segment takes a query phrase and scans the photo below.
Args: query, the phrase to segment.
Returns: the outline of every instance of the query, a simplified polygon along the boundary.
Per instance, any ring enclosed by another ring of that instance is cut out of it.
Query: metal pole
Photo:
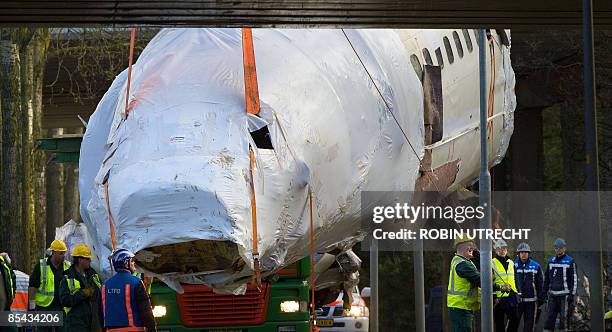
[[[379,332],[378,325],[379,327],[378,316],[378,251],[378,245],[376,239],[372,239],[370,253],[370,285],[371,289],[370,310],[370,332]]]
[[[423,247],[423,240],[419,238],[415,241],[414,260],[414,267],[415,289],[415,297],[416,331],[421,332],[425,332],[425,293],[424,270]]]
[[[487,110],[486,71],[486,50],[485,29],[479,29],[479,70],[480,78],[479,82],[480,92],[480,138],[481,158],[479,184],[479,191],[480,205],[484,207],[484,218],[481,220],[480,227],[484,229],[491,229],[491,180],[488,165],[487,130],[488,115]],[[481,288],[481,331],[493,331],[493,304],[491,262],[492,256],[491,241],[486,239],[480,239],[480,246]]]
[[[600,210],[599,195],[597,130],[596,121],[597,116],[596,107],[596,102],[593,31],[592,10],[592,0],[583,0],[583,30],[584,80],[585,134],[585,154],[586,158],[585,169],[585,184],[593,205],[587,210],[592,211],[591,217],[594,222],[592,234],[596,235],[592,238],[597,242],[597,250],[590,254],[593,270],[589,276],[591,290],[590,294],[591,314],[591,331],[604,331],[604,312],[602,266],[603,266],[601,244]]]

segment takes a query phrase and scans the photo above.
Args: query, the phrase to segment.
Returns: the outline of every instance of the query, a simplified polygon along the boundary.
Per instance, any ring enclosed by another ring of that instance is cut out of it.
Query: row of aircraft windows
[[[464,46],[458,32],[453,30],[452,37],[457,50],[457,54],[460,59],[464,57]],[[447,59],[450,64],[453,64],[455,60],[455,56],[452,49],[450,40],[446,35],[443,39],[444,46],[446,53]],[[472,53],[474,49],[471,36],[468,29],[461,29],[467,52]],[[413,66],[418,76],[422,79],[423,72],[423,68],[418,57],[414,53],[410,58]],[[444,68],[444,60],[441,48],[439,47],[435,50],[435,54],[438,66],[442,69]],[[422,51],[425,62],[428,65],[433,65],[433,60],[429,50],[425,47]],[[474,30],[474,35],[477,36],[477,30]]]

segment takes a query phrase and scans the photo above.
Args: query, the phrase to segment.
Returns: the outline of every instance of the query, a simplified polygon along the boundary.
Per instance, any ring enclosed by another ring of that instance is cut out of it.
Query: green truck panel
[[[310,265],[309,256],[293,264],[287,266],[284,270],[270,278],[270,289],[268,305],[265,323],[257,326],[233,325],[231,321],[227,321],[227,326],[217,327],[208,327],[204,326],[190,328],[182,325],[176,294],[173,290],[161,283],[155,283],[152,288],[151,294],[153,305],[158,306],[162,305],[166,307],[166,316],[156,318],[158,326],[158,331],[179,332],[231,332],[273,332],[282,331],[309,332],[309,290],[308,277],[310,273]],[[281,312],[280,307],[282,301],[296,301],[300,303],[300,311],[292,313]]]

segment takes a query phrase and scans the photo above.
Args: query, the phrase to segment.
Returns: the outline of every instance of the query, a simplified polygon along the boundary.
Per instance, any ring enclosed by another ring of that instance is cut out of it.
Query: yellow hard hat
[[[475,241],[467,236],[468,235],[462,234],[462,235],[456,238],[455,237],[454,244],[455,248],[458,245],[462,243],[468,242],[472,242]]]
[[[79,244],[74,247],[74,248],[71,254],[74,257],[82,257],[91,259],[92,258],[92,254],[91,250],[87,245],[83,244]]]
[[[53,240],[51,244],[49,250],[54,251],[63,252],[67,251],[67,247],[63,240]]]

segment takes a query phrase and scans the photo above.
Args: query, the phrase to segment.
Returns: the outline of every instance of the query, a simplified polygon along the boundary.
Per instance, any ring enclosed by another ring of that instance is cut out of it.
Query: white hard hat
[[[516,252],[531,252],[530,246],[527,243],[523,242],[517,246]]]
[[[494,249],[498,249],[506,247],[507,248],[508,246],[506,242],[502,239],[501,239],[494,241]]]

